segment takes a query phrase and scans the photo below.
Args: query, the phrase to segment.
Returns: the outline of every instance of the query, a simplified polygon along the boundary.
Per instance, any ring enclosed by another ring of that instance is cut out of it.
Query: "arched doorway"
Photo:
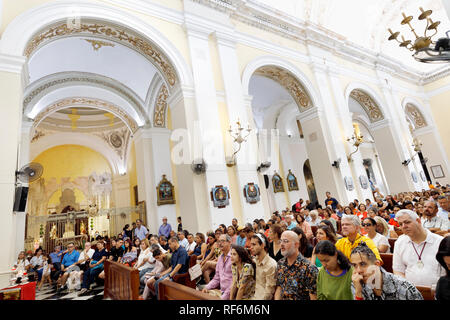
[[[308,195],[311,203],[316,204],[314,203],[319,203],[312,173],[309,161],[309,159],[307,159],[304,164],[303,167],[303,172],[307,188]]]

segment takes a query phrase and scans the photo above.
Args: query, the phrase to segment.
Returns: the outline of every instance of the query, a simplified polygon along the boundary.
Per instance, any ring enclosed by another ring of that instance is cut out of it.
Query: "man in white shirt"
[[[188,252],[188,255],[191,255],[193,252],[196,246],[196,241],[195,243],[193,234],[190,234],[187,236],[188,244],[186,251]]]
[[[183,231],[179,231],[177,234],[177,237],[179,241],[179,245],[183,247],[186,251],[188,251],[189,243],[187,239],[186,240],[186,235],[184,231],[183,229]]]
[[[443,219],[437,215],[438,211],[438,206],[436,202],[432,201],[426,201],[424,205],[424,215],[421,220],[423,227],[430,230],[432,232],[436,233],[440,235],[445,235],[448,230],[448,219]]]
[[[440,265],[436,259],[436,254],[439,248],[439,245],[443,237],[433,233],[423,227],[420,219],[415,212],[407,209],[403,209],[396,214],[396,218],[403,233],[397,240],[395,244],[395,249],[393,255],[393,268],[394,274],[401,276],[412,282],[415,286],[430,286],[435,285],[440,277],[445,275],[445,271]]]
[[[82,271],[86,271],[87,269],[88,264],[86,264],[87,261],[91,259],[95,251],[92,247],[91,249],[91,243],[86,241],[84,250],[80,253],[78,261],[74,264],[77,265],[78,265]]]

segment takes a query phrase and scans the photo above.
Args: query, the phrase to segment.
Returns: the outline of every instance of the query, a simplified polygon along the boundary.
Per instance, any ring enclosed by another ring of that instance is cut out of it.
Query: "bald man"
[[[283,256],[277,264],[277,269],[275,274],[276,278],[276,283],[275,300],[316,300],[316,279],[318,274],[318,270],[316,266],[311,264],[307,259],[305,259],[299,251],[299,239],[296,233],[288,230],[282,233],[281,238],[281,252]]]

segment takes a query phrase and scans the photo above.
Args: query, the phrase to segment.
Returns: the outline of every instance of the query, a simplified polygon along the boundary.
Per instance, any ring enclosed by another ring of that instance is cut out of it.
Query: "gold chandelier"
[[[427,63],[434,62],[443,62],[450,61],[450,39],[447,34],[447,38],[441,38],[437,41],[433,41],[432,38],[437,34],[440,21],[434,22],[430,17],[432,10],[424,11],[422,7],[420,7],[421,14],[419,15],[418,20],[426,20],[427,24],[425,28],[423,36],[419,36],[411,24],[414,16],[407,16],[403,13],[403,20],[401,21],[401,25],[408,25],[411,31],[414,35],[416,39],[414,41],[405,39],[403,35],[401,37],[402,41],[398,40],[400,32],[394,32],[389,28],[388,30],[390,34],[388,41],[395,40],[399,43],[399,46],[414,52],[413,57],[418,61]],[[430,35],[427,33],[435,31]]]

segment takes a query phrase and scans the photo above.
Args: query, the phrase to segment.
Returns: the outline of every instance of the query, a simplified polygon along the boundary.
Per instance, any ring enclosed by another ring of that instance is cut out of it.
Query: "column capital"
[[[302,112],[297,116],[297,120],[299,120],[302,122],[307,121],[323,116],[323,111],[319,110],[319,108],[318,107],[314,107]]]
[[[141,127],[135,132],[134,136],[134,140],[145,139],[153,139],[157,137],[167,137],[167,140],[170,136],[172,131],[166,128],[146,127]]]
[[[370,129],[375,131],[378,130],[383,129],[391,125],[391,121],[388,119],[383,119],[385,120],[378,121],[370,125]]]
[[[23,69],[26,65],[26,62],[27,58],[23,56],[15,56],[2,53],[0,53],[0,71],[2,71],[20,74],[22,73]]]

